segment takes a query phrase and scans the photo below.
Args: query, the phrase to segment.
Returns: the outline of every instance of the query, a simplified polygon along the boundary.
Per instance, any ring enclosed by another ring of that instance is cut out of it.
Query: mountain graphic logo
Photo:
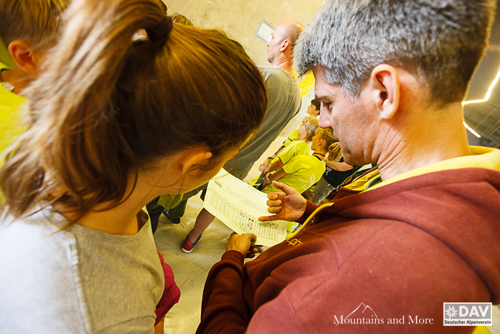
[[[376,317],[374,318],[379,318],[376,313],[371,307],[367,305],[362,302],[355,310],[345,317],[345,319],[354,318],[371,318]]]
[[[341,315],[340,317],[334,314],[334,326],[342,325],[367,324],[384,324],[384,318],[379,318],[377,314],[374,309],[362,302],[350,314],[346,316]]]

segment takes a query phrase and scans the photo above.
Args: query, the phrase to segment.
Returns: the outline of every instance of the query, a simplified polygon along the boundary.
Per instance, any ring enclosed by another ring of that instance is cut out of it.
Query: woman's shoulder
[[[0,292],[0,322],[13,332],[28,332],[30,328],[41,328],[40,333],[51,332],[67,332],[71,329],[80,328],[79,332],[85,332],[89,325],[83,307],[78,271],[78,257],[76,249],[76,241],[73,235],[67,231],[61,231],[61,216],[55,215],[45,209],[29,217],[15,220],[2,219],[0,225],[0,279],[3,287]]]
[[[3,217],[0,223],[0,267],[5,268],[8,266],[24,272],[28,267],[32,273],[36,273],[40,275],[46,272],[50,273],[54,270],[68,270],[72,268],[77,261],[76,242],[74,235],[71,232],[61,229],[66,223],[65,219],[61,216],[52,212],[47,208],[37,212],[30,216],[20,219],[13,220],[8,217]]]
[[[15,219],[9,216],[4,215],[0,220],[0,248],[6,252],[7,248],[32,250],[43,247],[48,247],[52,250],[57,247],[68,247],[74,240],[74,236],[67,231],[61,230],[67,222],[65,218],[51,210],[51,208],[44,208],[39,210],[27,217]]]

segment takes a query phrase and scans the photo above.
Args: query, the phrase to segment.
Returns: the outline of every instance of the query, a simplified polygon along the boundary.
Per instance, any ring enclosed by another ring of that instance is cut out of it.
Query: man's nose
[[[319,118],[318,125],[323,128],[331,128],[331,111],[329,108],[321,106],[321,112],[319,116]]]

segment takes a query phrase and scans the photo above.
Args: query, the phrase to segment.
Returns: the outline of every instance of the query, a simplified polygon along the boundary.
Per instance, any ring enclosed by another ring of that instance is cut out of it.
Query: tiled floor
[[[181,291],[181,297],[179,303],[172,308],[165,318],[165,334],[190,334],[195,332],[200,320],[201,301],[204,283],[211,266],[216,263],[224,252],[231,230],[217,219],[207,228],[195,249],[189,254],[185,254],[179,249],[182,241],[194,225],[195,219],[203,204],[200,198],[196,196],[188,201],[186,213],[180,224],[166,223],[167,219],[162,216],[155,238],[158,249],[165,257],[165,261],[173,268],[175,280]]]

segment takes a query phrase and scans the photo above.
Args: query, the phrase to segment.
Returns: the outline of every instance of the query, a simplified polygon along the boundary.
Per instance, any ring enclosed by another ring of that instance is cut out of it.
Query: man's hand
[[[273,185],[285,193],[272,192],[268,194],[268,198],[267,205],[269,206],[268,211],[271,213],[277,213],[273,216],[266,216],[258,217],[259,221],[264,221],[283,220],[295,222],[302,216],[305,211],[307,202],[305,198],[300,195],[296,190],[280,182],[273,181]]]
[[[240,235],[236,233],[233,233],[230,238],[227,245],[227,251],[234,250],[238,251],[245,257],[253,257],[258,250],[257,248],[251,247],[253,243],[257,239],[256,235],[249,233],[245,233]]]

